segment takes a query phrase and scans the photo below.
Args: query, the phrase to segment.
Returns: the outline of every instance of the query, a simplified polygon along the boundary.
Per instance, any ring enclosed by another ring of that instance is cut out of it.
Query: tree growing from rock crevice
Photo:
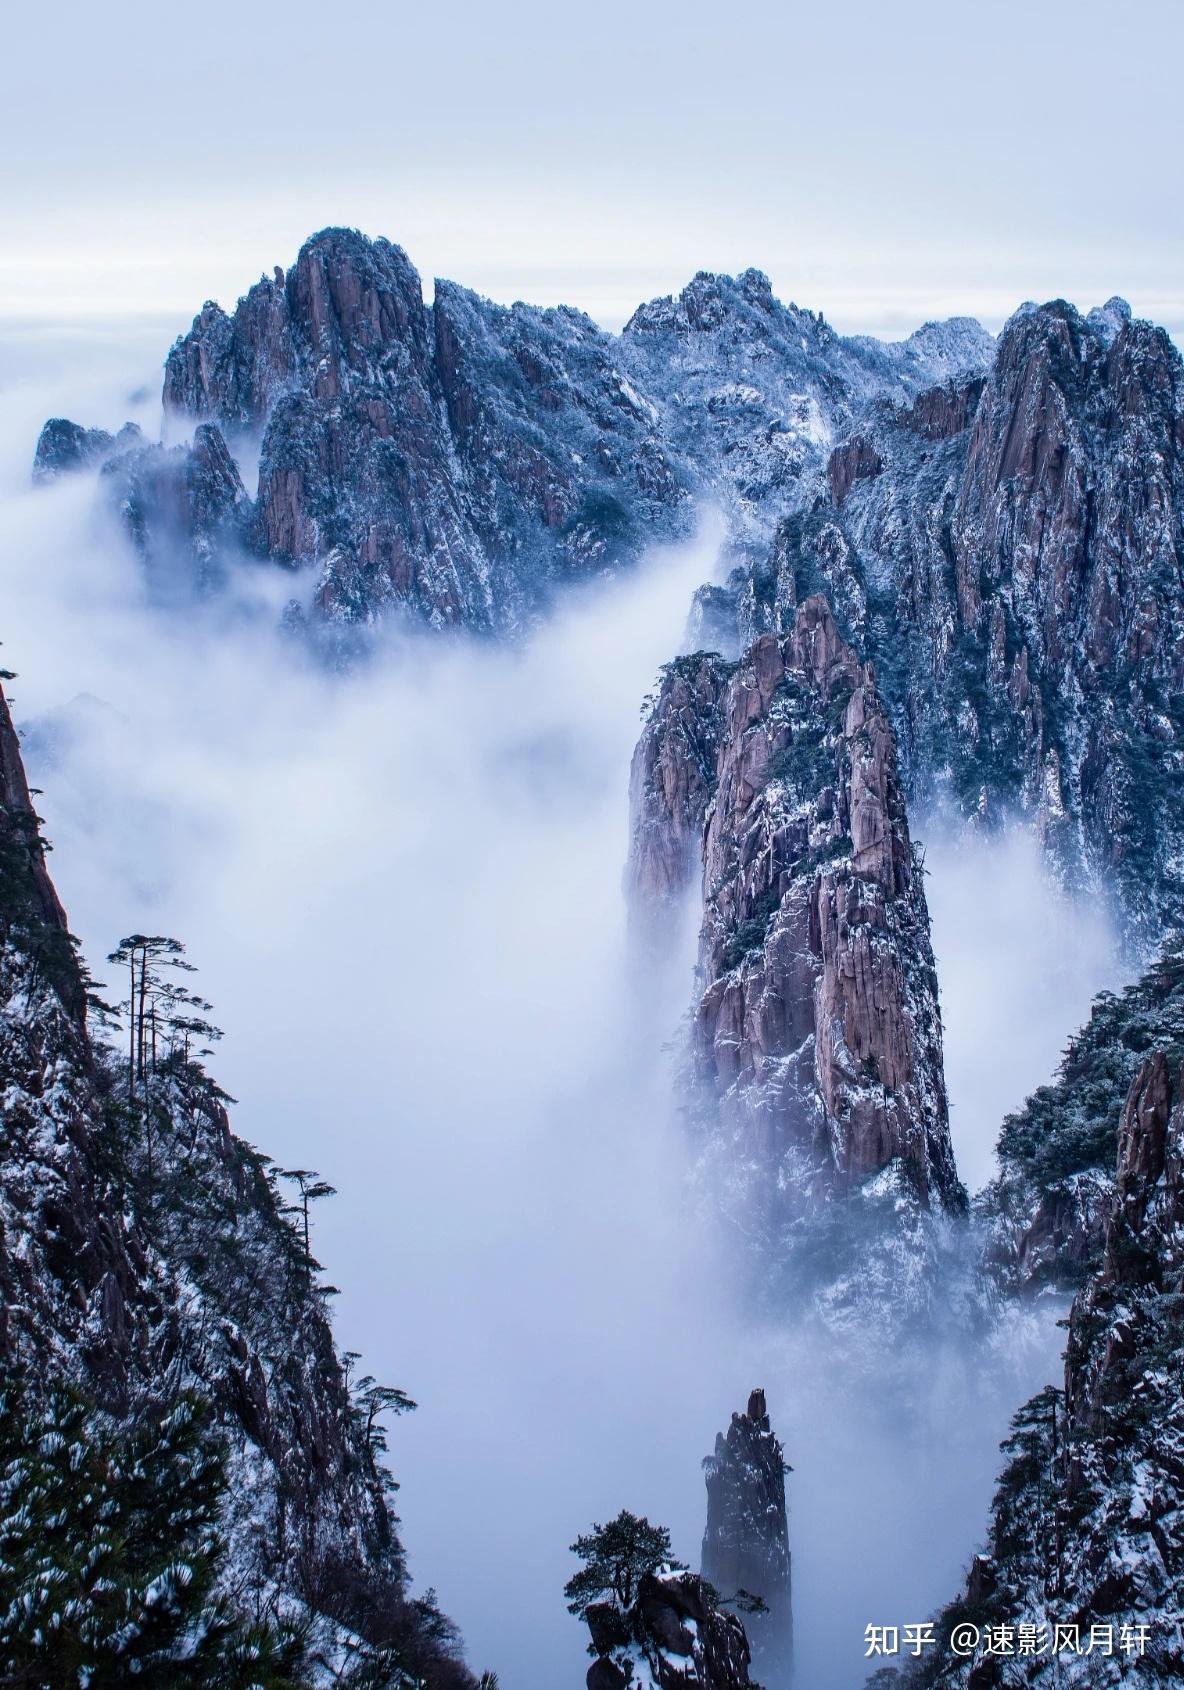
[[[624,1510],[606,1525],[594,1524],[591,1532],[578,1537],[569,1549],[586,1564],[568,1581],[564,1592],[570,1612],[583,1620],[591,1604],[608,1600],[628,1609],[635,1599],[641,1578],[660,1569],[684,1570],[684,1564],[673,1559],[669,1530]]]

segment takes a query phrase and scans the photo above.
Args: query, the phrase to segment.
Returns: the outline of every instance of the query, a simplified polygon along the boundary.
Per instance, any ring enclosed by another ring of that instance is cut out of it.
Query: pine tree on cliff
[[[289,1212],[300,1216],[306,1270],[310,1275],[317,1265],[311,1254],[310,1204],[336,1194],[336,1188],[321,1179],[315,1170],[296,1168],[278,1170],[281,1177],[292,1181],[298,1186],[299,1198],[296,1204],[287,1206]]]
[[[182,1395],[166,1410],[132,1428],[114,1428],[74,1391],[55,1389],[37,1402],[11,1373],[0,1384],[0,1681],[11,1686],[87,1685],[92,1690],[113,1690],[128,1683],[165,1684],[180,1690],[291,1690],[305,1651],[297,1634],[269,1626],[243,1626],[213,1592],[223,1550],[214,1528],[226,1481],[222,1451],[207,1429],[207,1410],[195,1396]]]
[[[586,1563],[564,1587],[569,1611],[583,1619],[590,1604],[612,1599],[627,1609],[635,1599],[641,1578],[663,1567],[681,1571],[684,1565],[673,1558],[669,1531],[625,1510],[606,1525],[594,1524],[591,1533],[580,1535],[569,1549]]]
[[[167,972],[196,973],[196,968],[185,958],[185,945],[173,937],[135,933],[124,938],[106,960],[128,970],[128,994],[116,1012],[126,1019],[128,1030],[127,1084],[129,1102],[145,1101],[150,1077],[155,1073],[163,1055],[182,1053],[187,1062],[194,1039],[218,1040],[222,1032],[204,1018],[213,1006],[169,977]]]

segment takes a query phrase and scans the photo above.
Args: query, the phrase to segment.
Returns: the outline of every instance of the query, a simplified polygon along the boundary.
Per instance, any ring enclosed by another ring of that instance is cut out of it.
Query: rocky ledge
[[[627,1609],[613,1603],[594,1604],[586,1611],[594,1660],[586,1675],[588,1690],[749,1690],[749,1648],[742,1621],[722,1608],[713,1590],[700,1577],[684,1570],[644,1574],[635,1599]]]

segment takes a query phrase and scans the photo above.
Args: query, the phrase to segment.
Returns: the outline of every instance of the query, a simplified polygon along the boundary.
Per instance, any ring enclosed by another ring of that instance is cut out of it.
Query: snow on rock
[[[317,613],[331,622],[362,626],[393,612],[433,625],[511,632],[537,616],[559,585],[630,563],[647,544],[690,532],[692,495],[724,502],[737,537],[768,536],[778,505],[862,402],[874,393],[904,399],[951,368],[981,367],[990,341],[977,326],[954,323],[893,346],[838,337],[818,315],[779,304],[762,273],[696,277],[677,299],[643,305],[620,336],[609,335],[573,308],[500,307],[449,281],[437,281],[432,306],[424,305],[419,277],[401,248],[345,229],[325,229],[306,242],[291,269],[259,280],[230,315],[209,301],[167,357],[163,397],[168,418],[211,423],[245,462],[261,436],[257,497],[221,540],[315,576]],[[136,465],[138,496],[125,513],[135,533],[168,527],[178,511],[176,484],[193,479],[184,448],[151,447]],[[119,454],[123,442],[60,420],[46,425],[34,471],[41,478]],[[207,567],[208,518],[196,510],[198,574]]]
[[[802,1254],[819,1254],[813,1222],[830,1209],[846,1215],[856,1259],[867,1243],[861,1228],[902,1240],[922,1212],[960,1216],[966,1207],[950,1144],[936,983],[922,879],[909,835],[892,731],[871,671],[842,639],[826,600],[813,596],[797,606],[783,631],[760,633],[737,665],[700,654],[668,668],[634,757],[632,846],[627,881],[639,927],[658,944],[680,889],[699,881],[703,911],[689,1056],[689,1093],[699,1135],[701,1183],[778,1272]],[[823,1278],[857,1292],[859,1275],[844,1275],[842,1249],[830,1256]]]

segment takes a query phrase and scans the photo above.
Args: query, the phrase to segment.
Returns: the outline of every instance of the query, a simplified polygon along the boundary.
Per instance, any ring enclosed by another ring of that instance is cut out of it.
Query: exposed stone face
[[[1138,1072],[1128,1095],[1120,1122],[1116,1182],[1120,1205],[1130,1198],[1144,1198],[1164,1173],[1172,1095],[1172,1079],[1167,1058],[1160,1050],[1150,1056]]]
[[[261,444],[258,492],[250,522],[253,548],[278,563],[316,569],[320,615],[339,623],[368,623],[393,612],[435,626],[512,632],[533,620],[559,585],[631,563],[646,545],[687,535],[693,525],[692,493],[723,503],[735,534],[766,540],[790,488],[822,462],[834,436],[873,393],[906,399],[953,370],[982,368],[991,338],[965,319],[928,327],[897,345],[840,338],[814,313],[780,305],[758,271],[735,278],[699,275],[678,298],[643,306],[620,337],[606,334],[578,310],[498,306],[448,281],[437,281],[432,307],[423,304],[419,278],[401,248],[332,228],[308,240],[291,269],[256,283],[230,315],[208,301],[166,362],[163,405],[172,420],[215,422],[237,452]],[[91,460],[107,451],[101,436],[58,422],[38,459],[45,470]]]
[[[511,626],[538,608],[555,582],[631,556],[645,532],[675,532],[684,489],[658,444],[653,415],[612,360],[610,339],[575,311],[506,310],[442,281],[432,309],[424,308],[419,277],[400,248],[334,229],[308,241],[286,278],[260,282],[230,318],[208,305],[170,355],[164,387],[167,410],[213,418],[229,430],[264,430],[254,536],[259,550],[278,560],[321,567],[320,607],[334,620],[366,621],[397,605],[436,625]]]
[[[716,1604],[698,1576],[688,1572],[657,1572],[642,1577],[635,1602],[627,1610],[608,1603],[590,1606],[587,1619],[597,1656],[587,1673],[587,1690],[671,1690],[749,1690],[750,1650],[742,1622]]]
[[[771,1427],[763,1390],[751,1392],[745,1414],[733,1414],[727,1434],[718,1433],[713,1455],[705,1460],[708,1513],[701,1560],[702,1575],[728,1601],[742,1592],[761,1599],[769,1611],[749,1614],[746,1621],[754,1674],[768,1690],[787,1685],[791,1674],[793,1633],[791,1567],[785,1494],[785,1463],[782,1448]]]
[[[665,914],[693,880],[702,860],[703,822],[715,789],[722,723],[719,708],[732,668],[714,653],[700,653],[669,665],[655,716],[635,749],[630,778],[630,804],[633,832],[627,871],[627,890],[631,910],[650,927]]]
[[[784,594],[825,590],[847,635],[876,662],[901,748],[910,801],[953,803],[969,818],[991,820],[1014,808],[1029,816],[1055,868],[1071,883],[1112,889],[1131,945],[1148,949],[1184,906],[1178,863],[1184,832],[1184,704],[1184,366],[1166,334],[1113,303],[1088,318],[1061,301],[1023,309],[1007,324],[986,377],[944,383],[902,407],[874,399],[831,455],[829,477],[800,481],[793,497],[792,542],[771,567],[794,578]],[[744,592],[733,591],[738,620]]]
[[[911,406],[902,411],[899,421],[906,427],[931,442],[953,439],[969,427],[975,417],[985,384],[985,377],[975,377],[970,379],[948,383],[920,394]]]
[[[704,913],[700,941],[700,990],[692,1027],[692,1090],[710,1121],[709,1141],[727,1146],[729,1173],[716,1172],[766,1224],[778,1226],[890,1169],[917,1202],[959,1211],[965,1204],[950,1148],[936,985],[921,874],[910,842],[891,729],[871,672],[841,638],[828,604],[817,596],[799,605],[789,634],[760,636],[726,680],[718,663],[687,659],[667,671],[635,760],[633,853],[629,879],[639,903],[670,897],[677,868],[694,875],[688,843],[699,826]],[[702,749],[716,747],[713,781],[706,780]],[[657,848],[665,817],[666,848]]]
[[[1178,1313],[1184,1290],[1184,1076],[1175,1053],[1157,1047],[1139,1065],[1122,1106],[1114,1181],[1117,1200],[1104,1225],[1103,1248],[1071,1310],[1063,1392],[1044,1392],[1021,1411],[994,1506],[989,1555],[978,1556],[967,1592],[938,1621],[938,1649],[925,1669],[905,1678],[929,1685],[973,1687],[987,1680],[949,1649],[950,1626],[964,1617],[983,1627],[1023,1616],[1036,1625],[1080,1624],[1087,1640],[1093,1625],[1114,1627],[1114,1655],[1083,1656],[1075,1683],[1174,1686],[1184,1675],[1184,1648],[1178,1620],[1184,1604],[1184,1467],[1184,1343]],[[1045,1683],[1047,1656],[1009,1661],[1009,1684]],[[1144,1627],[1142,1649],[1121,1646],[1122,1628]]]
[[[56,418],[46,422],[39,437],[34,455],[33,478],[35,482],[48,482],[60,475],[99,464],[116,454],[143,443],[143,436],[136,425],[128,423],[114,436],[102,429],[88,429],[66,419]]]
[[[195,589],[207,590],[218,582],[222,564],[234,554],[242,555],[248,546],[252,511],[235,462],[219,429],[209,424],[198,425],[191,445],[171,448],[140,446],[111,455],[103,465],[101,481],[106,495],[118,511],[148,571],[150,583],[168,597],[185,597]]]
[[[868,441],[859,436],[854,436],[841,446],[834,449],[828,461],[827,471],[830,483],[832,501],[837,507],[841,504],[856,481],[873,477],[881,473],[883,466],[878,454]]]
[[[1080,1284],[1097,1258],[1114,1200],[1113,1179],[1089,1169],[1063,1178],[1044,1191],[1034,1192],[1027,1182],[1002,1179],[994,1184],[979,1203],[994,1233],[986,1248],[986,1262],[1009,1290],[1029,1293],[1053,1288],[1070,1289]]]

